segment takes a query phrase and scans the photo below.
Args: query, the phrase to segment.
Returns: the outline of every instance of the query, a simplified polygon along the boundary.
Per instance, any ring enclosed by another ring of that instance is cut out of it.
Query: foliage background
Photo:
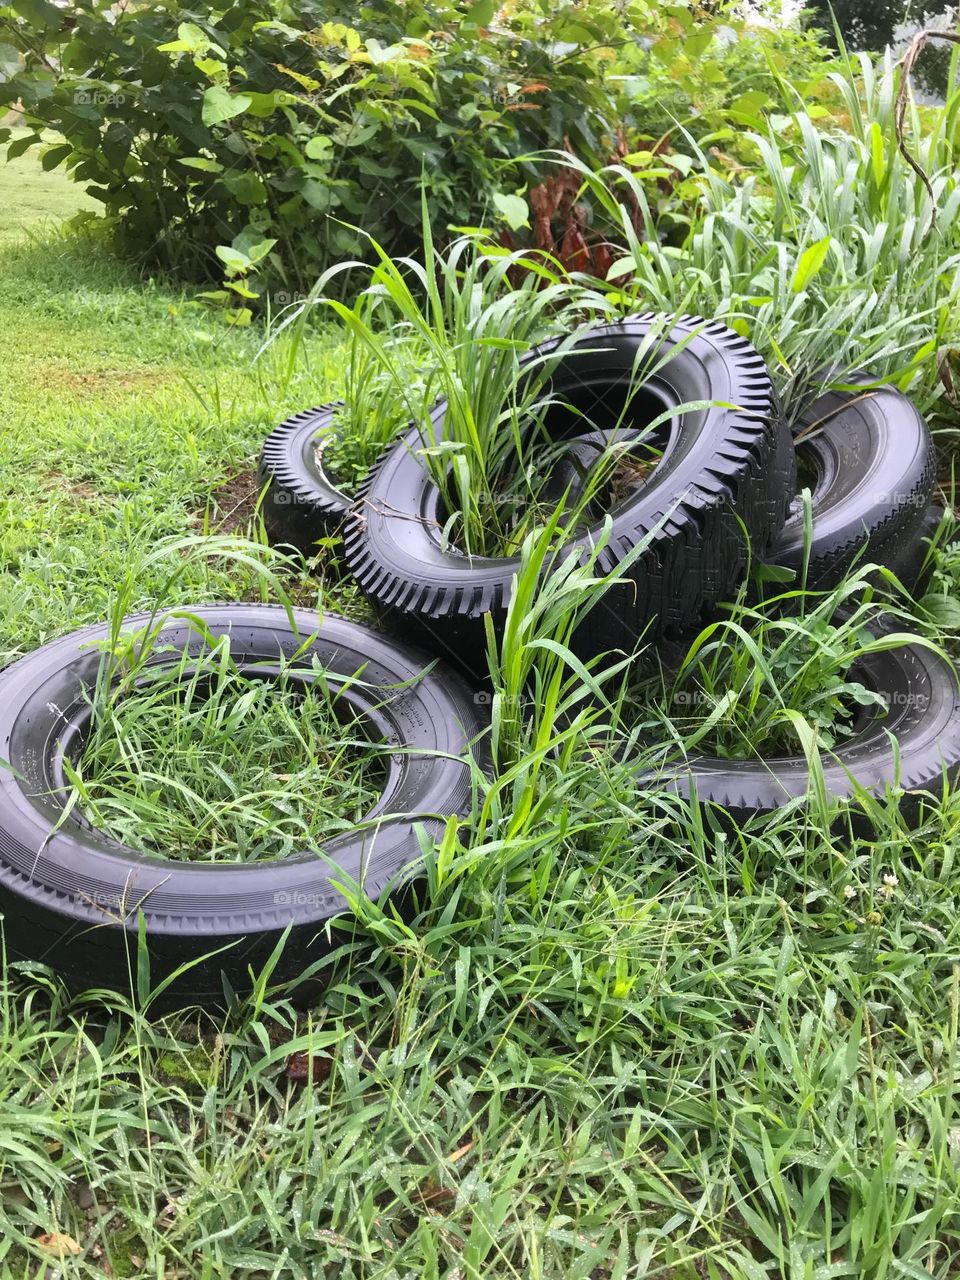
[[[523,235],[532,222],[527,192],[543,178],[545,165],[524,157],[546,149],[567,148],[590,166],[653,145],[666,132],[682,147],[678,123],[702,136],[726,127],[728,145],[745,122],[755,122],[776,71],[810,77],[824,61],[818,43],[801,33],[756,35],[728,6],[654,5],[642,0],[511,0],[497,10],[494,0],[303,4],[258,0],[203,10],[158,0],[119,9],[105,0],[83,0],[62,9],[46,0],[13,0],[0,6],[0,106],[19,104],[32,131],[9,142],[8,156],[40,145],[45,169],[62,166],[101,203],[116,244],[128,257],[196,279],[219,276],[225,265],[242,297],[237,278],[264,271],[289,296],[306,289],[327,262],[365,250],[357,226],[393,253],[415,252],[419,244],[421,181],[436,232],[488,220]]]

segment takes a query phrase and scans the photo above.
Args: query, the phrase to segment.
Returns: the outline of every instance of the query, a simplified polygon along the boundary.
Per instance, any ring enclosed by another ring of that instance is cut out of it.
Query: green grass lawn
[[[262,996],[226,1019],[203,1012],[152,1021],[118,999],[69,998],[41,967],[7,965],[0,994],[0,1274],[5,1276],[407,1280],[622,1280],[641,1276],[752,1280],[955,1276],[960,1266],[960,1121],[955,1090],[960,988],[960,804],[950,796],[915,834],[892,813],[870,840],[795,812],[742,839],[707,828],[685,808],[639,799],[589,765],[546,760],[539,783],[545,806],[461,859],[412,928],[374,913],[349,934],[327,992],[305,1011]],[[0,650],[5,658],[103,615],[129,570],[138,603],[153,601],[169,566],[136,567],[160,537],[200,531],[205,509],[217,520],[249,483],[215,506],[224,480],[246,472],[270,423],[337,392],[338,342],[318,336],[289,384],[275,355],[256,365],[257,334],[229,329],[183,295],[129,273],[95,242],[36,231],[45,216],[69,213],[75,192],[28,157],[1,170],[0,330],[5,344],[0,442]],[[195,600],[246,596],[256,589],[245,575],[195,559],[179,589]],[[295,584],[303,599],[343,601],[316,581]]]
[[[3,194],[3,201],[0,205],[0,245],[14,244],[29,236],[42,235],[45,228],[55,228],[60,222],[82,210],[97,210],[97,204],[60,169],[45,172],[37,161],[36,154],[29,153],[9,161],[5,159],[0,164],[0,190]],[[26,136],[30,131],[24,128],[13,128],[11,141]]]
[[[0,168],[0,333],[4,334],[4,429],[0,436],[0,651],[8,655],[102,615],[122,572],[161,536],[196,530],[209,503],[213,524],[230,517],[239,500],[252,496],[253,480],[245,478],[225,492],[222,508],[216,503],[218,485],[249,468],[268,428],[294,409],[329,397],[336,372],[338,341],[317,339],[285,390],[276,353],[254,363],[262,334],[227,327],[216,313],[153,281],[142,281],[114,261],[95,238],[57,235],[55,220],[76,211],[85,200],[60,173],[44,174],[30,154]],[[199,599],[245,589],[215,574],[187,583]],[[147,600],[156,583],[143,580],[141,598]]]

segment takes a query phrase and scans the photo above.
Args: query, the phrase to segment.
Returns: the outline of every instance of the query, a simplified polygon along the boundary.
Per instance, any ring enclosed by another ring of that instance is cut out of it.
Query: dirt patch
[[[626,454],[617,464],[611,479],[610,507],[615,507],[631,496],[634,491],[644,485],[659,463],[659,457],[640,459]]]
[[[55,492],[79,503],[90,503],[102,500],[103,496],[91,483],[69,477],[58,471],[52,470],[40,478],[40,487],[47,492]]]
[[[76,396],[101,395],[119,392],[150,392],[159,390],[171,381],[171,371],[160,369],[97,369],[78,371],[58,362],[48,362],[33,366],[30,376],[49,392]]]
[[[260,492],[256,468],[251,467],[228,478],[211,491],[206,506],[197,510],[194,517],[197,522],[202,524],[207,517],[210,532],[218,534],[246,533],[254,519]]]

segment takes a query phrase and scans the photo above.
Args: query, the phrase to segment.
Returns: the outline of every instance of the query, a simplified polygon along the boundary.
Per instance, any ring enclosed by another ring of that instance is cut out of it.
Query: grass
[[[139,686],[94,707],[94,726],[76,769],[69,770],[84,816],[95,826],[129,846],[177,860],[247,862],[279,858],[312,846],[357,824],[379,799],[383,775],[382,752],[363,738],[361,726],[345,712],[319,670],[310,685],[284,675],[259,682],[240,673],[225,639],[199,656],[185,653],[171,669],[153,670]]]
[[[803,754],[803,729],[814,728],[821,745],[828,750],[853,733],[863,715],[878,715],[884,706],[882,693],[868,688],[857,677],[859,661],[871,654],[909,644],[930,645],[890,599],[874,600],[868,576],[861,565],[831,592],[808,593],[792,588],[753,607],[741,599],[719,620],[706,626],[691,646],[673,676],[665,704],[661,705],[659,732],[669,740],[671,725],[685,729],[685,747],[728,758],[763,758]],[[657,675],[647,687],[655,701],[663,679]],[[642,703],[643,689],[633,695]]]
[[[344,924],[323,997],[296,1011],[282,994],[263,991],[222,1017],[201,1009],[155,1020],[123,998],[95,993],[69,998],[43,966],[7,964],[0,979],[0,1268],[4,1276],[406,1280],[569,1280],[953,1277],[960,1266],[960,1114],[956,1097],[960,991],[960,801],[954,791],[931,805],[916,832],[886,803],[868,839],[845,812],[796,811],[731,832],[671,797],[637,791],[634,770],[603,757],[604,725],[577,698],[585,682],[610,693],[597,668],[574,678],[566,652],[572,598],[586,606],[595,590],[589,563],[557,576],[533,613],[520,605],[509,621],[494,711],[500,772],[476,821],[453,830],[426,863],[428,894],[411,922],[362,900]],[[251,368],[256,342],[160,285],[134,280],[90,240],[12,242],[0,256],[0,329],[8,339],[5,430],[0,436],[0,634],[4,657],[107,614],[119,595],[125,608],[156,599],[175,566],[178,594],[196,600],[260,595],[264,579],[209,539],[208,554],[190,554],[225,478],[245,472],[267,426],[290,410],[337,395],[341,348],[321,333],[289,381],[282,360]],[[949,535],[917,628],[956,649],[960,557]],[[528,602],[532,580],[553,545],[549,526],[526,545],[518,599]],[[344,589],[290,574],[303,598],[352,608]],[[140,724],[154,737],[163,704],[141,707]],[[536,696],[522,719],[516,713],[533,677]],[[21,180],[0,168],[8,193]]]
[[[35,155],[29,154],[1,163],[0,180],[5,196],[0,212],[0,247],[15,244],[26,235],[41,233],[45,226],[49,227],[84,210],[96,210],[98,205],[59,168],[46,173],[38,163]],[[12,129],[11,142],[33,131],[20,127]]]
[[[220,507],[217,490],[232,477],[240,475],[239,495],[252,510],[256,482],[250,471],[266,431],[291,411],[335,396],[343,340],[321,334],[310,339],[297,370],[288,378],[282,345],[254,365],[259,336],[226,327],[215,313],[157,281],[141,281],[112,259],[95,237],[53,236],[21,238],[8,245],[0,258],[0,333],[4,333],[4,429],[0,436],[0,656],[8,658],[50,636],[103,617],[128,564],[164,536],[201,530],[207,511],[213,528],[229,514],[238,486],[229,487]],[[198,562],[197,575],[183,586],[196,599],[229,598],[249,592],[251,585]],[[3,208],[15,207],[24,167],[33,163],[27,156],[0,171]],[[156,577],[142,581],[140,600],[149,600],[165,572],[158,567]],[[52,213],[68,212],[59,182],[53,181]],[[315,588],[306,584],[307,598],[315,598]]]

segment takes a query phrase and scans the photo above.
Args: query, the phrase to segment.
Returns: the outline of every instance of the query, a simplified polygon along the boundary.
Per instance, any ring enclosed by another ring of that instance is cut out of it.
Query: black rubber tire
[[[903,585],[909,589],[915,598],[919,598],[927,589],[934,565],[928,558],[929,544],[940,524],[943,514],[943,508],[934,503],[924,510],[911,528],[903,530],[892,545],[880,547],[880,562],[891,569]]]
[[[616,444],[621,453],[629,453],[629,441],[636,437],[636,432],[613,429],[589,432],[571,439],[557,460],[551,467],[539,496],[544,505],[549,508],[562,505],[568,510],[573,509],[582,501],[591,471],[597,466],[605,452]],[[588,504],[587,515],[592,515],[594,519],[603,519],[602,494]]]
[[[262,511],[267,534],[273,544],[292,547],[307,556],[315,555],[317,540],[340,533],[352,501],[322,465],[322,451],[316,444],[318,435],[332,431],[336,411],[344,402],[335,402],[300,412],[287,419],[273,430],[262,447],[258,470],[258,491],[264,493]]]
[[[7,957],[46,962],[74,988],[102,987],[129,993],[128,952],[136,972],[138,907],[144,914],[153,985],[187,962],[230,944],[227,950],[187,971],[166,993],[163,1006],[223,1000],[223,974],[237,993],[250,989],[249,967],[260,968],[289,924],[292,931],[274,974],[277,980],[295,979],[331,946],[327,923],[345,908],[345,900],[328,878],[335,872],[314,849],[276,862],[199,864],[136,853],[71,815],[60,827],[65,789],[61,760],[80,751],[90,707],[83,694],[96,676],[101,651],[89,647],[108,633],[101,624],[45,645],[0,674],[0,755],[15,767],[0,772],[0,897]],[[314,655],[334,680],[363,674],[341,697],[371,725],[375,737],[412,751],[391,756],[383,794],[361,826],[332,837],[323,848],[327,856],[375,897],[421,854],[415,824],[437,836],[447,815],[465,813],[471,800],[470,766],[461,758],[481,726],[473,695],[457,676],[436,670],[420,675],[432,660],[407,647],[338,617],[294,610],[299,639],[280,606],[233,605],[195,608],[215,638],[228,632],[236,663],[275,664],[317,633],[296,664],[308,680]],[[201,648],[199,637],[181,620],[171,620],[162,641],[175,649],[154,659],[165,663]],[[143,615],[126,620],[132,627],[147,620]]]
[[[791,434],[781,419],[765,364],[749,343],[723,324],[685,316],[663,341],[663,350],[676,349],[633,404],[646,422],[670,406],[698,400],[720,403],[676,418],[660,464],[647,483],[613,513],[613,534],[598,567],[609,572],[647,534],[652,538],[627,575],[591,612],[577,634],[578,648],[590,653],[633,647],[643,632],[652,638],[699,627],[716,603],[732,595],[744,573],[749,539],[755,555],[763,555],[782,526],[796,485]],[[424,441],[415,425],[385,453],[363,487],[344,535],[346,562],[366,596],[393,623],[420,636],[479,678],[486,669],[483,614],[490,612],[498,635],[502,628],[518,558],[470,558],[440,544],[439,494],[416,450]],[[590,332],[576,345],[590,354],[564,356],[553,373],[550,391],[585,411],[616,420],[639,348],[658,320],[652,314]],[[545,418],[554,440],[584,433],[584,417],[551,408]],[[445,407],[441,402],[432,413],[433,432],[442,439]],[[595,525],[570,542],[581,554],[597,530]]]
[[[882,387],[867,391],[831,391],[819,397],[798,422],[798,463],[812,471],[815,478],[811,487],[812,538],[807,583],[809,589],[826,590],[843,580],[855,559],[891,566],[894,560],[910,568],[923,533],[935,481],[935,453],[929,430],[910,400],[892,387]],[[770,553],[769,561],[801,573],[803,561],[803,506],[797,498],[786,523]],[[846,379],[849,383],[870,384],[871,376],[860,371]]]
[[[869,719],[830,753],[822,753],[826,792],[831,799],[852,800],[855,794],[851,774],[870,795],[881,799],[887,786],[897,785],[914,798],[921,792],[940,793],[945,773],[951,781],[960,777],[960,699],[957,670],[937,654],[919,645],[906,645],[866,656],[856,662],[856,678],[888,699],[889,709],[885,716]],[[801,757],[746,760],[693,757],[684,765],[668,765],[656,775],[644,775],[644,786],[662,785],[689,797],[695,793],[700,804],[720,808],[737,822],[773,811],[808,792],[809,774],[805,758]],[[897,739],[900,755],[899,772],[889,735]]]

